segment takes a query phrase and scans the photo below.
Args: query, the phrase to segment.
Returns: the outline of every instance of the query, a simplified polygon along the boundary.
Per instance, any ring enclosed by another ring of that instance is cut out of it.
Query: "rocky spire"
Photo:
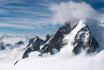
[[[86,24],[84,24],[84,23],[81,19],[81,22],[80,20],[78,24],[77,24],[72,28],[68,23],[64,25],[64,26],[59,28],[59,29],[55,34],[53,38],[46,44],[45,44],[41,50],[40,49],[41,55],[44,53],[50,53],[52,55],[56,53],[56,51],[60,51],[61,48],[65,45],[66,45],[63,41],[63,40],[65,37],[65,35],[69,35],[71,34],[69,33],[74,31],[74,34],[71,36],[74,36],[74,41],[72,41],[72,46],[74,47],[72,51],[74,54],[78,54],[83,50],[85,50],[87,54],[95,52],[98,47],[99,47],[98,43],[95,38],[93,34],[92,34],[90,30]]]
[[[71,28],[70,23],[66,23],[64,26],[60,27],[58,31],[56,32],[54,36],[49,42],[50,43],[45,44],[43,48],[40,50],[41,54],[46,53],[55,54],[55,50],[58,51],[60,51],[61,47],[64,45],[63,42],[64,35],[68,34],[71,30]]]
[[[74,54],[78,54],[83,50],[87,51],[85,52],[89,54],[95,52],[98,47],[99,47],[98,43],[95,38],[93,34],[92,32],[91,34],[91,32],[87,25],[85,24],[84,23],[85,26],[79,29],[80,30],[76,33],[73,43],[73,48],[74,46],[73,52]],[[78,28],[79,23],[78,26],[77,24],[75,28]]]

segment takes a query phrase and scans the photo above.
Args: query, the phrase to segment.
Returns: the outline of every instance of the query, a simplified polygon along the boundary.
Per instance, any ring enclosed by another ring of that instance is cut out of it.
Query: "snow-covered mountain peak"
[[[78,54],[83,50],[84,50],[88,53],[96,52],[94,51],[99,47],[98,43],[95,38],[94,36],[87,25],[82,21],[84,20],[80,20],[79,22],[68,35],[64,36],[66,37],[63,39],[67,41],[67,45],[73,48],[72,50],[74,54]]]
[[[85,21],[86,20],[80,20],[74,27],[72,31],[63,38],[68,41],[73,39],[74,38],[76,33],[82,28],[86,26]]]
[[[95,57],[90,57],[85,55],[86,51],[88,54],[96,52],[96,50],[99,46],[98,43],[95,38],[91,31],[90,32],[89,26],[86,25],[84,21],[85,20],[80,20],[79,23],[76,24],[73,28],[69,29],[65,26],[59,28],[59,29],[54,36],[54,37],[50,38],[52,39],[48,41],[48,43],[44,44],[46,45],[42,47],[45,48],[41,50],[43,50],[43,53],[51,53],[52,55],[58,52],[53,51],[56,50],[54,49],[58,50],[59,53],[54,56],[50,57],[46,57],[46,59],[42,58],[28,58],[21,61],[16,64],[16,66],[17,70],[20,70],[21,69],[21,65],[24,65],[28,68],[22,67],[27,70],[31,68],[35,69],[44,70],[42,69],[46,70],[55,68],[53,69],[56,70],[66,70],[70,69],[74,70],[78,69],[79,70],[83,70],[83,69],[88,70],[92,69],[97,70],[101,69],[102,70],[103,68],[103,66],[98,66],[98,65],[104,64],[101,62],[104,61],[102,58],[103,57],[102,53],[95,55]],[[77,54],[78,54],[80,55],[74,57],[73,58],[72,53]],[[67,44],[62,45],[63,41],[64,43],[66,39],[67,43]],[[93,68],[97,65],[98,67],[97,68]],[[48,68],[47,69],[47,64],[50,67]],[[35,67],[31,65],[35,65],[37,67]],[[75,68],[75,66],[76,64],[77,65],[76,67],[78,68]],[[73,65],[71,66],[69,68],[69,65]],[[60,32],[61,30],[61,34]],[[82,51],[83,49],[83,53]],[[79,54],[80,52],[81,54]],[[64,69],[63,67],[64,65]],[[70,30],[72,31],[69,31]],[[66,33],[67,32],[69,33]],[[99,58],[101,59],[98,59]],[[54,61],[55,60],[57,61]],[[94,62],[95,61],[97,62]],[[98,64],[95,64],[96,63]],[[50,68],[51,67],[53,68]],[[87,69],[86,68],[87,66]]]
[[[80,20],[78,25],[83,27],[87,25],[85,25],[85,20]]]
[[[83,50],[86,51],[87,49],[87,53],[91,53],[95,52],[95,51],[98,47],[98,43],[95,38],[94,36],[87,25],[86,26],[85,20],[81,20],[73,27],[71,27],[70,23],[68,23],[61,27],[59,29],[55,34],[53,38],[46,44],[43,46],[44,47],[40,49],[40,52],[42,53],[40,53],[43,57],[44,53],[49,53],[51,55],[56,54],[58,52],[60,52],[61,48],[65,47],[69,47],[73,50],[70,51],[74,53],[74,54],[78,54],[79,53]],[[57,49],[57,52],[56,51]]]
[[[103,57],[102,54],[104,53],[98,54],[97,54],[96,58],[92,57],[94,58],[88,59],[88,57],[84,55],[86,54],[84,53],[88,53],[88,54],[96,52],[97,48],[99,47],[98,43],[95,38],[97,38],[91,33],[94,33],[89,30],[91,30],[89,26],[87,24],[86,26],[85,20],[80,20],[72,29],[72,25],[71,27],[70,23],[63,25],[65,26],[60,27],[57,31],[54,36],[50,37],[51,36],[46,36],[47,38],[46,37],[46,42],[43,43],[41,42],[45,40],[42,40],[39,36],[39,38],[34,37],[36,38],[31,42],[28,43],[33,43],[28,47],[24,49],[26,50],[19,48],[20,49],[16,48],[15,48],[13,52],[11,54],[7,54],[11,57],[5,57],[5,59],[10,60],[10,58],[13,62],[13,65],[15,60],[19,59],[16,64],[16,66],[15,64],[16,70],[21,70],[22,68],[26,70],[30,69],[32,70],[36,69],[41,70],[47,70],[47,69],[49,70],[51,66],[52,67],[55,69],[53,70],[66,70],[70,69],[74,70],[75,66],[74,65],[85,65],[85,68],[87,63],[90,59],[90,61],[89,66],[91,67],[95,64],[92,64],[94,59],[101,57]],[[23,55],[30,55],[26,57],[28,59],[22,58],[20,57],[23,57]],[[73,55],[79,54],[78,56],[72,57],[73,53],[75,54]],[[47,55],[46,56],[46,57],[39,57],[39,58],[37,57],[38,55],[43,56]],[[73,67],[71,68],[68,66],[71,65],[72,65],[73,63]],[[60,68],[60,66],[63,67],[64,65],[64,69]],[[32,46],[33,47],[34,49],[35,51],[32,50]],[[103,60],[97,60],[97,62],[101,61]],[[36,51],[36,50],[37,48],[38,48],[39,48],[40,49]],[[51,55],[53,55],[55,56],[47,57],[50,56]],[[82,60],[83,58],[83,62],[79,62]],[[84,69],[77,69],[79,70],[83,70]],[[47,68],[47,64],[49,67],[49,68]],[[36,48],[34,48],[35,46],[38,47]],[[18,39],[21,40],[21,38]],[[23,37],[22,40],[24,40]],[[13,38],[12,42],[14,40]],[[85,64],[82,63],[85,62]],[[35,67],[33,66],[34,64],[35,66]],[[25,46],[27,45],[22,45]],[[41,47],[42,45],[42,48],[39,47]],[[54,68],[53,65],[55,66]],[[16,40],[18,40],[17,38]],[[21,43],[20,41],[19,43]],[[55,53],[56,55],[54,55]],[[100,62],[99,64],[101,64]],[[77,67],[79,68],[79,66]],[[80,66],[82,67],[84,66]],[[6,70],[5,68],[4,70]],[[3,59],[4,61],[4,58]],[[14,59],[11,59],[12,58]],[[44,59],[45,58],[47,59]],[[24,60],[21,60],[22,59]],[[82,64],[79,64],[80,63]]]

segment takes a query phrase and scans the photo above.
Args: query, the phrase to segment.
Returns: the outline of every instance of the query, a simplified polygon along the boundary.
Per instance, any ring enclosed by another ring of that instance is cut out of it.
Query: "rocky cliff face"
[[[95,38],[94,36],[90,31],[87,25],[83,24],[86,26],[82,27],[81,26],[81,30],[80,28],[79,30],[76,34],[74,38],[73,45],[74,48],[73,51],[74,54],[78,54],[83,50],[87,51],[85,52],[89,54],[95,52],[98,47],[99,47],[98,43]],[[80,23],[77,25],[76,26],[75,28],[77,28]]]
[[[52,55],[59,51],[60,51],[60,50],[63,46],[68,44],[69,43],[65,44],[63,40],[65,37],[65,35],[70,35],[70,32],[74,32],[73,31],[75,32],[71,35],[74,37],[72,42],[69,44],[72,44],[73,48],[72,52],[75,54],[79,54],[82,50],[86,51],[86,53],[89,53],[87,54],[95,52],[98,47],[99,47],[98,43],[95,38],[94,36],[90,31],[87,25],[85,24],[81,21],[77,24],[72,28],[71,28],[70,24],[65,24],[63,27],[59,28],[59,29],[54,36],[49,42],[50,43],[45,44],[43,48],[40,50],[41,54],[41,55],[45,53],[50,53]],[[68,39],[71,40],[70,36]]]
[[[60,51],[61,47],[65,46],[64,45],[63,41],[64,35],[68,34],[69,32],[70,34],[71,29],[72,29],[69,23],[66,23],[62,28],[61,26],[57,32],[56,32],[54,36],[48,43],[44,45],[42,49],[40,50],[41,54],[45,53],[49,53],[52,54],[50,55],[55,54],[56,51]]]
[[[83,50],[87,53],[89,54],[95,52],[98,47],[99,47],[98,43],[95,38],[93,34],[93,33],[90,32],[90,30],[86,24],[85,24],[81,21],[73,27],[71,27],[70,23],[66,23],[64,26],[60,27],[58,31],[56,32],[54,36],[50,38],[50,36],[48,35],[46,36],[46,40],[43,40],[38,37],[35,38],[31,40],[30,41],[28,47],[31,43],[32,45],[32,46],[28,48],[27,49],[24,54],[22,58],[24,58],[28,57],[28,53],[33,52],[31,51],[36,51],[40,52],[39,56],[43,56],[44,53],[48,53],[48,54],[52,55],[60,51],[62,47],[66,46],[64,45],[73,44],[71,45],[73,48],[72,52],[75,54],[78,54]],[[72,41],[71,43],[67,42],[66,44],[63,40],[66,36],[71,36],[67,38],[68,40]],[[70,37],[73,36],[73,39]],[[73,32],[73,34],[70,33]]]
[[[46,37],[46,40],[44,40],[40,38],[37,36],[34,38],[30,39],[29,44],[28,44],[26,49],[22,57],[22,59],[25,58],[27,58],[29,53],[35,51],[40,51],[40,49],[41,45],[45,44],[50,38],[50,36],[48,34]]]

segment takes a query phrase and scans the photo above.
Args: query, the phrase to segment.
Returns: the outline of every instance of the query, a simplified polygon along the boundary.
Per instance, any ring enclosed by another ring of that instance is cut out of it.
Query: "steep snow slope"
[[[95,52],[96,52],[99,47],[98,42],[97,43],[96,39],[93,34],[90,30],[88,26],[87,26],[83,20],[80,20],[79,22],[74,28],[71,32],[70,34],[69,32],[69,34],[65,36],[64,40],[65,40],[68,42],[66,43],[72,46],[73,47],[73,51],[71,51],[75,54],[78,54],[82,51],[86,52],[88,54]],[[68,47],[67,45],[65,46]]]
[[[74,42],[75,35],[76,35],[79,30],[85,26],[86,26],[85,23],[85,21],[81,20],[76,28],[72,31],[71,30],[71,34],[70,32],[69,34],[65,36],[64,41],[67,42],[67,45],[63,47],[69,47],[69,49],[70,51],[68,52],[72,54],[72,51],[74,47],[72,46],[72,42]]]

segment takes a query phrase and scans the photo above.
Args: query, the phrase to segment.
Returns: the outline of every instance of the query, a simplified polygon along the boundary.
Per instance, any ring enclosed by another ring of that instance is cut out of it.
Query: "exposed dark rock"
[[[74,46],[73,52],[74,54],[78,54],[83,50],[84,50],[89,54],[95,52],[98,47],[99,47],[98,43],[95,38],[94,36],[90,31],[90,30],[86,24],[84,27],[79,30],[75,36],[75,38],[73,44],[73,48]],[[41,52],[40,56],[42,56],[42,54],[46,53],[50,53],[51,55],[55,54],[55,51],[54,50],[60,51],[60,50],[65,44],[63,41],[64,36],[66,33],[66,35],[75,29],[78,25],[77,23],[72,29],[70,25],[71,24],[65,24],[63,27],[59,28],[59,29],[55,34],[53,38],[47,43],[46,43],[42,49],[39,51]]]
[[[64,26],[60,27],[58,31],[57,31],[53,37],[51,37],[48,35],[46,36],[46,40],[44,40],[40,39],[37,35],[36,38],[33,38],[30,40],[26,50],[22,58],[24,58],[28,57],[28,53],[32,52],[33,51],[38,51],[40,52],[39,56],[43,56],[44,53],[50,53],[51,55],[55,54],[55,53],[60,51],[61,48],[65,45],[67,44],[63,42],[64,37],[72,31],[78,26],[78,24],[76,25],[72,28],[70,25],[70,23],[65,24]],[[83,28],[82,26],[81,29],[77,32],[75,36],[74,41],[72,44],[73,48],[74,46],[73,52],[74,54],[78,54],[83,50],[84,50],[89,54],[95,52],[98,47],[99,47],[98,43],[95,38],[94,36],[90,31],[90,30],[86,24]],[[39,47],[43,46],[42,47],[42,48]],[[31,45],[33,46],[30,46]]]
[[[28,57],[28,55],[30,52],[33,52],[33,51],[39,51],[40,50],[40,46],[44,44],[50,39],[50,36],[48,35],[46,36],[46,40],[44,40],[38,37],[37,35],[36,38],[32,38],[32,39],[30,39],[29,44],[27,45],[27,48],[22,57],[22,59]],[[32,45],[31,47],[30,45]],[[30,46],[30,47],[29,47]]]
[[[22,41],[20,41],[15,44],[19,45],[23,45],[25,43]]]
[[[71,27],[70,24],[66,23],[68,24],[65,24],[62,28],[61,26],[57,32],[56,32],[54,36],[49,42],[50,43],[45,44],[43,48],[40,50],[41,54],[39,55],[42,55],[44,53],[50,53],[51,55],[54,54],[54,50],[52,49],[58,50],[56,51],[60,51],[61,47],[64,45],[63,41],[64,35],[69,33],[71,31]]]
[[[31,47],[27,48],[22,57],[22,59],[27,58],[29,53],[32,52],[31,48],[29,48]]]
[[[45,40],[42,39],[37,36],[36,37],[35,41],[32,43],[31,49],[34,51],[39,51],[40,50],[40,46],[45,43],[46,43],[47,40],[48,42],[49,37],[50,38],[48,34],[46,37],[46,40]]]
[[[6,46],[12,46],[12,44],[6,44]]]
[[[85,51],[89,54],[95,52],[98,47],[99,47],[98,43],[95,38],[94,36],[90,31],[87,25],[86,26],[80,29],[77,33],[74,40],[73,45],[74,48],[73,51],[74,54],[78,54],[83,50],[87,50]]]
[[[5,47],[3,42],[1,42],[0,45],[0,50],[5,50]]]
[[[50,38],[51,37],[48,33],[46,36],[46,41],[44,42],[47,42]]]

